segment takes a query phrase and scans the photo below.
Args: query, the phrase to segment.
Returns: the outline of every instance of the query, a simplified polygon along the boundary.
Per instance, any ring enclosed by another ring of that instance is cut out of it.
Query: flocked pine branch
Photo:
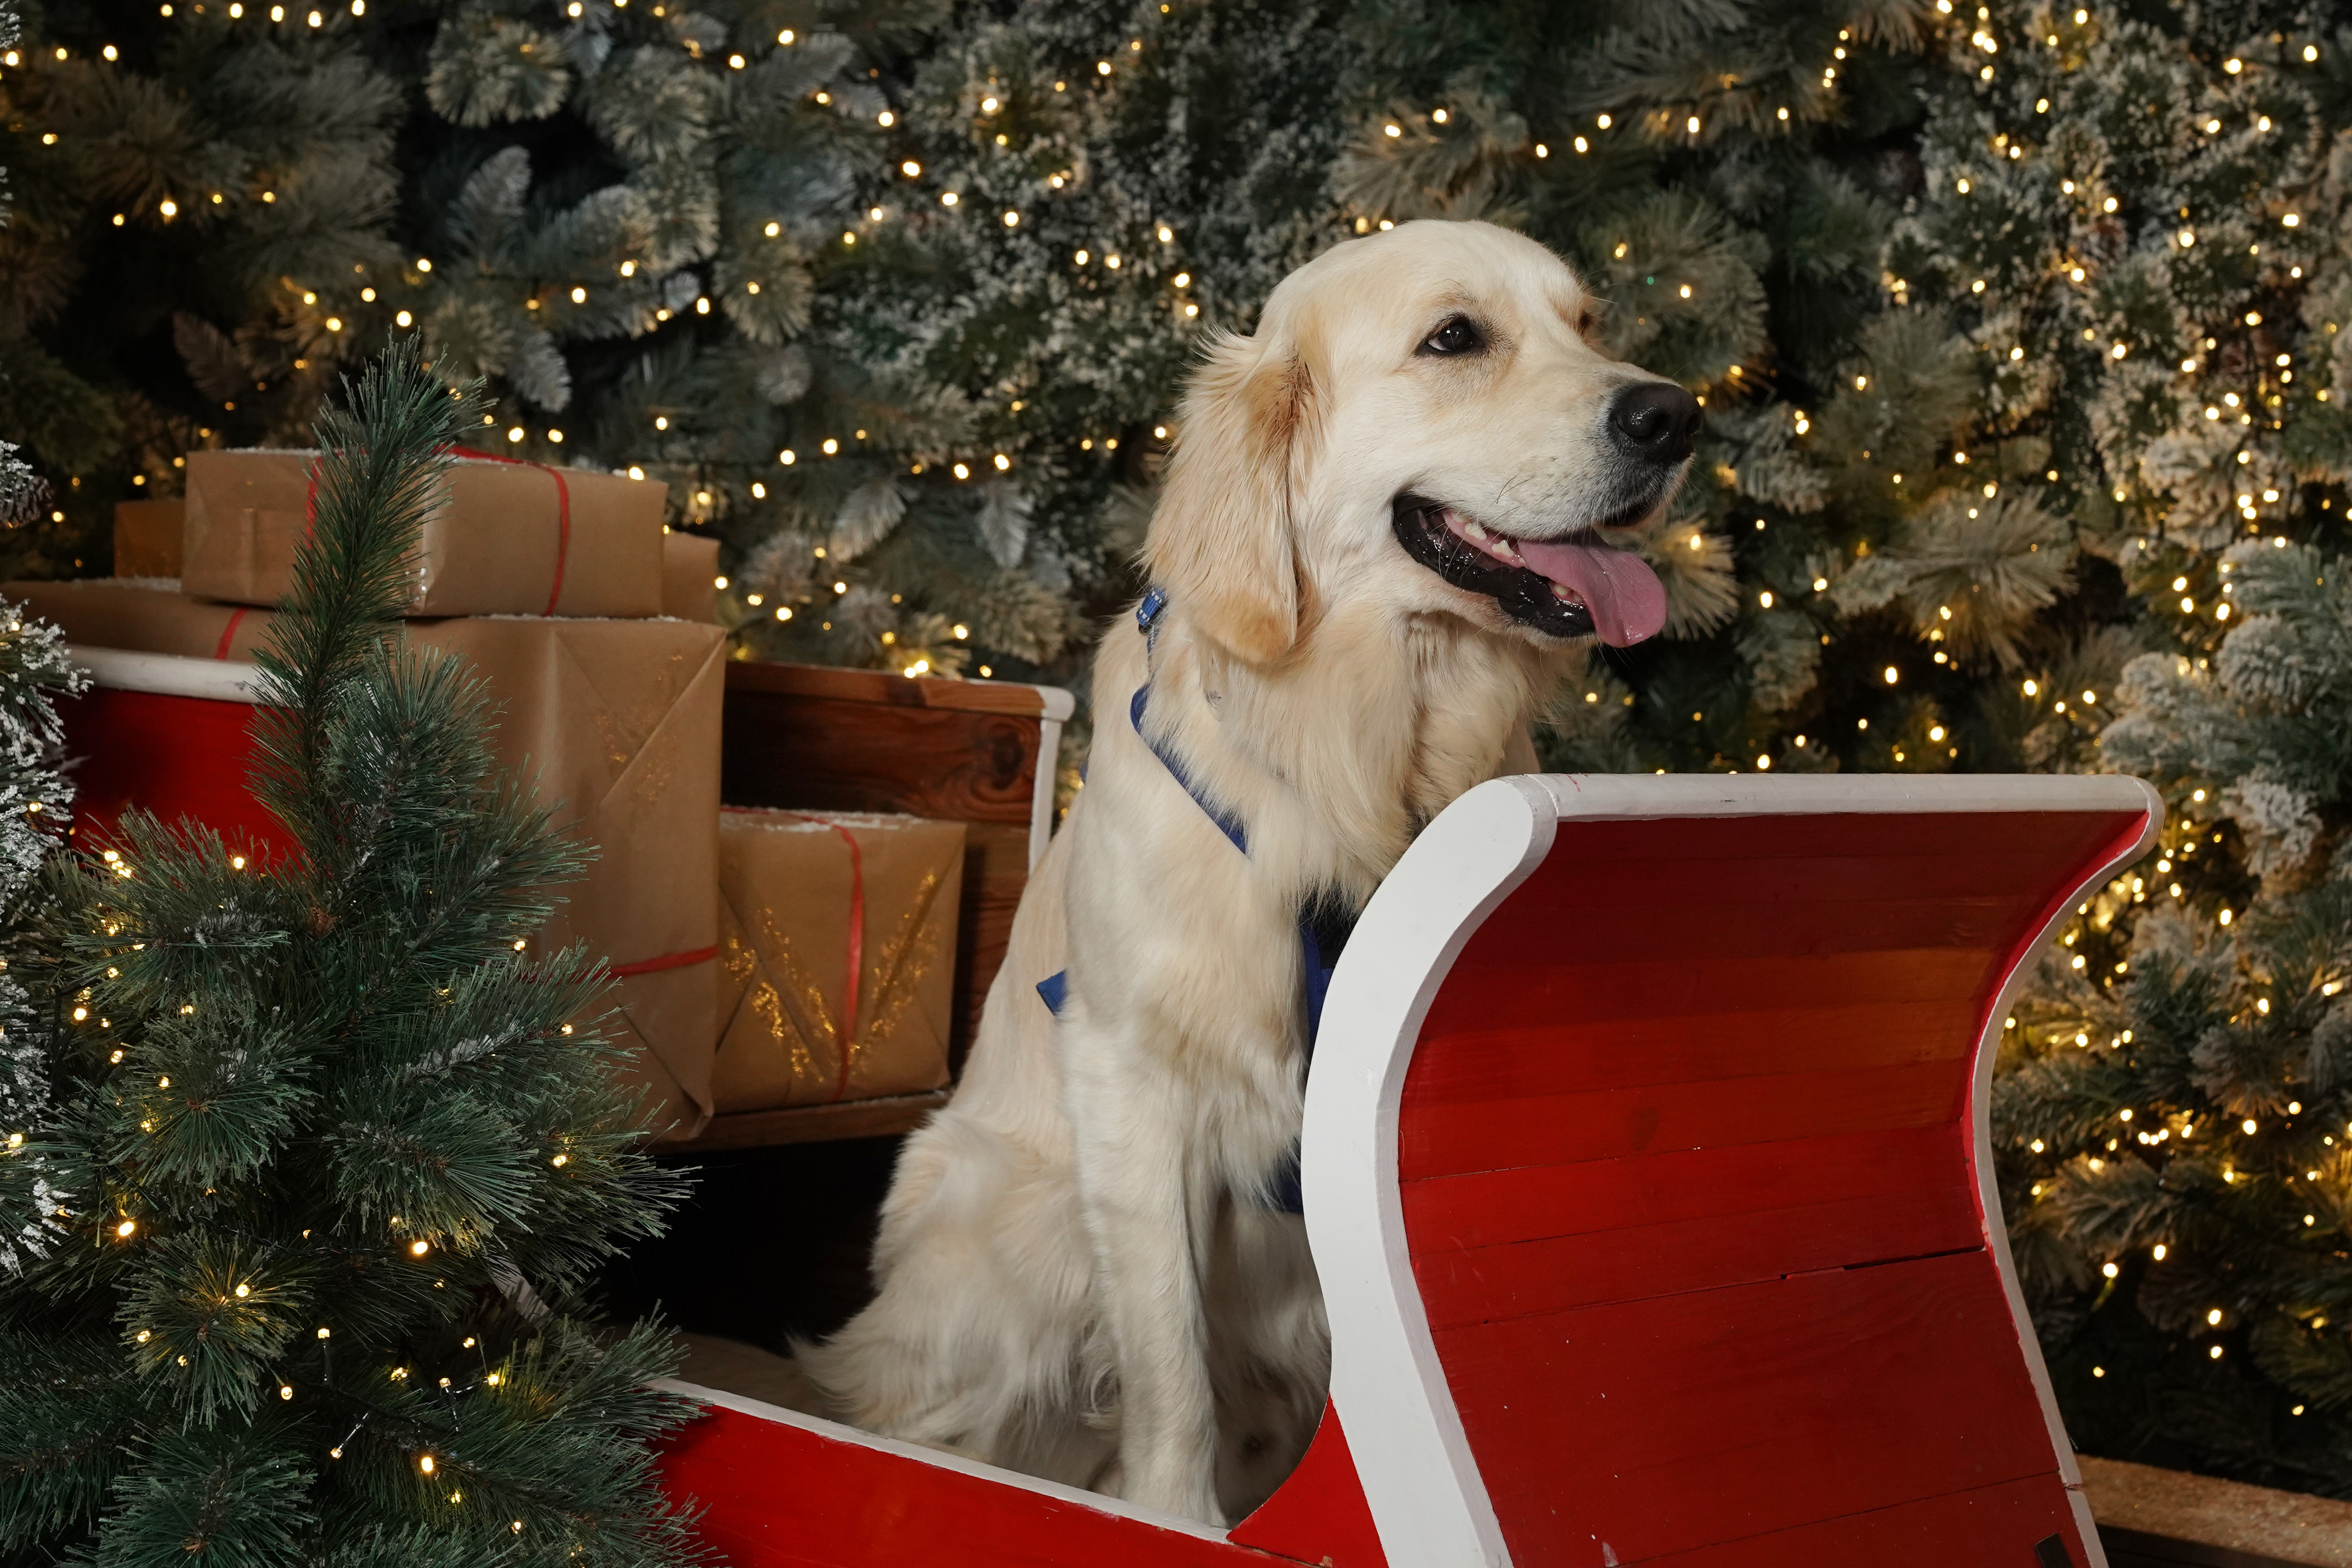
[[[28,993],[23,976],[37,963],[39,926],[46,912],[31,892],[47,862],[61,849],[74,792],[63,771],[64,735],[53,700],[87,689],[87,677],[70,663],[57,628],[27,618],[20,608],[0,604],[0,1282],[10,1280],[47,1255],[65,1234],[66,1212],[87,1178],[70,1151],[47,1135],[56,1114],[49,1063],[55,1043],[51,1019]]]

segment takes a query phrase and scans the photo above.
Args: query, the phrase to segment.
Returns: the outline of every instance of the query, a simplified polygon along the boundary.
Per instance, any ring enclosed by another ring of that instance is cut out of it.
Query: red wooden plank
[[[2075,1568],[2089,1563],[2062,1479],[2053,1472],[2027,1479],[1959,1492],[1661,1558],[1624,1559],[1661,1568],[1844,1568],[1848,1565],[1884,1564],[1912,1568],[2037,1568],[2036,1545],[2057,1534]]]
[[[1802,1273],[1972,1248],[1984,1241],[1975,1188],[1957,1173],[1937,1185],[1755,1213],[1712,1214],[1692,1219],[1494,1247],[1416,1252],[1413,1268],[1431,1326],[1453,1327],[1622,1300],[1738,1285]]]
[[[1643,955],[1612,960],[1601,968],[1559,963],[1558,954],[1512,963],[1490,963],[1474,942],[1435,999],[1424,1025],[1423,1040],[1462,1033],[1573,1021],[1587,1025],[1749,1007],[1759,1013],[1817,1005],[1832,997],[1860,1005],[1968,1001],[1980,992],[1991,956],[1985,950],[1939,949],[1725,958],[1662,954],[1655,946]]]
[[[1400,1169],[1405,1180],[1631,1156],[1652,1151],[1712,1148],[1948,1122],[1964,1113],[1969,1085],[1966,1061],[1951,1060],[1864,1071],[1778,1074],[1472,1104],[1418,1107],[1400,1135]]]
[[[1232,1541],[1328,1568],[1387,1568],[1387,1561],[1336,1410],[1328,1403],[1311,1445],[1293,1473],[1265,1503],[1230,1531]]]
[[[2053,1470],[2049,1439],[1992,1261],[1980,1251],[1436,1331],[1437,1348],[1517,1568],[1598,1564],[1601,1540],[1626,1563]]]
[[[1417,1114],[1444,1103],[1493,1101],[1579,1091],[1741,1077],[1766,1064],[1774,1072],[1871,1068],[1969,1057],[1978,1043],[1977,1019],[1945,1001],[1860,1005],[1836,1000],[1759,1013],[1743,1000],[1719,1010],[1619,1020],[1596,1028],[1570,1013],[1531,1022],[1425,1038],[1412,1066],[1410,1090]]]
[[[1881,1131],[1704,1150],[1679,1150],[1619,1159],[1444,1177],[1403,1184],[1402,1201],[1411,1249],[1415,1258],[1433,1250],[1459,1249],[1823,1204],[1854,1196],[1917,1190],[1967,1178],[1968,1166],[1958,1123]]]
[[[1631,909],[1621,909],[1612,892],[1609,925],[1576,930],[1572,941],[1509,952],[1513,969],[1556,964],[1588,967],[1623,960],[1681,956],[1688,962],[1701,947],[1705,962],[1789,952],[1820,955],[1842,952],[1957,948],[1998,949],[2032,903],[2018,894],[1967,899],[1920,896],[1920,887],[1935,887],[1935,867],[1899,861],[1873,866],[1914,884],[1909,898],[1869,899],[1832,890],[1822,898],[1799,900],[1708,898],[1695,904],[1691,898],[1635,900]]]
[[[898,1564],[955,1564],[957,1568],[1098,1568],[1112,1563],[1145,1568],[1286,1568],[1289,1561],[1250,1547],[1177,1531],[1002,1481],[721,1407],[714,1407],[667,1443],[660,1463],[669,1495],[702,1508],[698,1533],[735,1568],[892,1568]]]

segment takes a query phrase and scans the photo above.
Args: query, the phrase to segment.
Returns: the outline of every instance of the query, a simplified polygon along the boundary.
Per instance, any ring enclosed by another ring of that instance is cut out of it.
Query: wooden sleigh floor
[[[2105,1568],[2014,1278],[1992,1182],[1986,1116],[1994,1050],[2024,966],[2085,889],[2140,854],[2161,815],[2154,792],[2128,778],[1545,776],[1498,780],[1468,794],[1425,830],[1370,904],[1334,979],[1307,1089],[1303,1161],[1307,1226],[1333,1331],[1332,1406],[1305,1462],[1258,1513],[1223,1531],[714,1392],[664,1458],[668,1486],[704,1510],[703,1533],[740,1568],[1301,1563],[1343,1568]]]

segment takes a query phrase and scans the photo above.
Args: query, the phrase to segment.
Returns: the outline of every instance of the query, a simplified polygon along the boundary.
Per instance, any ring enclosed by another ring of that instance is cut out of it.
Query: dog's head
[[[1598,308],[1569,268],[1537,242],[1486,224],[1422,221],[1338,247],[1287,278],[1270,297],[1256,336],[1217,341],[1190,384],[1166,489],[1145,544],[1146,563],[1215,640],[1253,663],[1278,658],[1300,638],[1302,618],[1344,596],[1374,595],[1400,615],[1450,613],[1492,631],[1547,645],[1588,636],[1621,647],[1654,636],[1664,621],[1664,592],[1652,570],[1612,538],[1663,508],[1686,471],[1701,413],[1687,392],[1606,356],[1590,340]]]

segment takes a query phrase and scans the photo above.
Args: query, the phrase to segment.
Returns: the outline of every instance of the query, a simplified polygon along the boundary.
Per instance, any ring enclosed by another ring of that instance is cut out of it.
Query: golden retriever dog
[[[1329,1342],[1301,1217],[1281,1206],[1301,1121],[1310,973],[1423,825],[1465,791],[1499,773],[1533,767],[1525,731],[1591,640],[1625,647],[1658,632],[1666,608],[1658,577],[1611,536],[1662,510],[1685,473],[1701,414],[1690,395],[1600,353],[1591,336],[1599,308],[1566,265],[1532,240],[1484,224],[1423,221],[1337,246],[1276,289],[1255,337],[1216,340],[1193,377],[1143,556],[1156,587],[1141,618],[1109,629],[1096,660],[1089,778],[1025,894],[955,1101],[909,1139],[898,1164],[874,1259],[878,1298],[829,1342],[797,1348],[827,1410],[857,1426],[1211,1522],[1238,1518],[1271,1492],[1304,1452],[1324,1403]]]

